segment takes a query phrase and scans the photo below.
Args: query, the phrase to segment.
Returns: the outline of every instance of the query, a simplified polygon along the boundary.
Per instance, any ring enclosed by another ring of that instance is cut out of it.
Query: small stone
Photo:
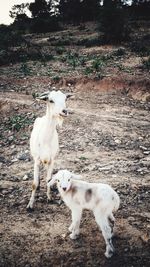
[[[145,150],[143,151],[148,150],[148,148],[143,146],[140,146],[140,149]]]
[[[18,159],[21,160],[25,161],[30,159],[29,155],[27,154],[29,153],[24,153],[19,155],[18,154]]]
[[[121,140],[117,139],[114,140],[116,144],[121,144]]]
[[[25,176],[24,174],[23,181],[27,181],[29,178],[27,174]]]
[[[4,157],[2,156],[0,156],[0,161],[1,163],[5,163],[6,161]]]
[[[14,137],[15,136],[9,136],[8,139],[8,141],[13,141]]]
[[[150,154],[150,151],[143,151],[143,154],[148,155]]]
[[[66,234],[63,234],[61,235],[64,240],[66,238]]]
[[[19,159],[15,158],[10,161],[12,162],[17,162],[18,160]]]

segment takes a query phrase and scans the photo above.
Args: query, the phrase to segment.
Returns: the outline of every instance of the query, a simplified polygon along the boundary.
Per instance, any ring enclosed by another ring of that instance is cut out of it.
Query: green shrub
[[[13,131],[17,131],[17,132],[21,129],[26,127],[27,126],[28,126],[33,123],[34,119],[35,121],[35,117],[34,115],[30,116],[22,114],[18,115],[15,115],[9,118],[8,122],[6,123],[7,125],[5,126],[9,127],[7,128]]]
[[[117,1],[107,0],[108,1],[104,1],[104,4],[101,10],[100,19],[100,31],[102,31],[104,35],[103,38],[105,43],[120,43],[120,42],[125,40],[129,40],[130,29],[128,21],[129,21],[129,18],[127,18],[127,14],[122,2],[121,1]]]

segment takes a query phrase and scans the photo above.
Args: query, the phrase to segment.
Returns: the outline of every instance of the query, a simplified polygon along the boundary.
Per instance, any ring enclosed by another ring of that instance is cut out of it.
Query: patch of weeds
[[[56,53],[59,55],[61,55],[66,51],[64,47],[56,47]]]
[[[114,56],[121,57],[125,55],[126,53],[125,49],[124,48],[120,48],[115,51],[113,53]]]
[[[52,78],[55,83],[58,83],[59,82],[61,78],[57,75]]]
[[[74,70],[78,64],[79,66],[79,57],[78,53],[74,52],[76,53],[73,53],[69,51],[67,56],[67,60],[66,60],[68,64],[72,66],[73,68]]]
[[[22,114],[18,115],[15,115],[9,118],[7,125],[9,130],[15,131],[17,132],[21,129],[26,127],[27,126],[28,126],[33,123],[34,119],[35,121],[35,117],[34,115],[30,116]]]
[[[89,74],[93,73],[93,69],[90,67],[86,67],[84,71],[85,76],[86,75],[90,75]]]
[[[39,93],[33,92],[32,95],[32,96],[35,100],[39,95]]]
[[[148,71],[150,71],[150,57],[149,55],[148,59],[142,59],[142,68]]]
[[[103,69],[101,68],[103,68],[105,64],[104,61],[98,58],[94,60],[93,59],[92,65],[93,72],[94,71],[98,72],[99,71]]]
[[[86,61],[85,57],[81,56],[79,59],[81,66],[85,67],[84,66],[86,65]]]
[[[125,69],[123,65],[119,64],[117,64],[117,66],[119,70],[120,71],[124,71]]]
[[[83,156],[82,155],[79,159],[83,161],[87,160],[87,158]]]
[[[25,76],[32,74],[31,73],[31,71],[29,67],[26,62],[25,62],[21,64],[20,70],[24,75]]]

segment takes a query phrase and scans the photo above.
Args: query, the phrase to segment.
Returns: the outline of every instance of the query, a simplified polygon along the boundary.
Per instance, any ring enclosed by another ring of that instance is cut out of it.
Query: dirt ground
[[[26,208],[30,195],[33,172],[33,163],[29,153],[29,138],[31,127],[26,127],[17,132],[7,129],[7,119],[3,116],[6,111],[8,116],[18,114],[18,110],[29,117],[33,114],[44,114],[46,104],[34,103],[31,96],[9,92],[1,94],[1,130],[5,128],[1,140],[1,179],[0,204],[1,216],[0,233],[1,237],[0,250],[0,266],[71,266],[149,266],[150,258],[150,242],[149,233],[150,227],[149,196],[150,142],[149,132],[150,128],[149,104],[134,100],[118,92],[85,91],[74,89],[74,97],[67,102],[71,113],[64,122],[63,128],[59,129],[60,143],[60,152],[55,165],[55,170],[66,168],[82,175],[84,180],[108,183],[116,189],[121,199],[121,205],[119,210],[116,214],[116,224],[114,242],[116,253],[109,261],[104,255],[105,246],[104,241],[91,212],[85,211],[82,220],[80,237],[75,241],[70,240],[68,230],[70,222],[70,212],[64,204],[60,205],[56,203],[52,204],[47,203],[46,196],[46,185],[44,179],[44,171],[41,169],[42,179],[41,190],[37,194],[34,213],[27,213]],[[59,199],[58,194],[55,199]]]
[[[104,46],[103,47],[81,48],[77,47],[79,56],[74,58],[77,66],[73,65],[74,61],[70,61],[70,52],[66,49],[63,55],[59,55],[61,61],[57,60],[58,54],[54,55],[56,59],[46,63],[33,62],[2,66],[0,74],[0,207],[0,267],[97,267],[102,266],[121,267],[148,267],[150,262],[150,136],[150,108],[149,75],[140,68],[141,59],[134,54],[125,51],[123,56],[111,56],[116,48]],[[60,197],[54,187],[53,193],[56,200],[54,203],[47,203],[46,193],[45,172],[41,167],[41,190],[37,192],[35,205],[33,213],[27,213],[26,207],[30,197],[33,174],[33,161],[30,156],[29,141],[33,123],[36,117],[44,114],[46,105],[33,99],[34,94],[47,91],[57,79],[55,86],[65,92],[72,92],[73,96],[67,103],[70,113],[64,122],[62,128],[58,129],[60,146],[60,151],[55,164],[54,172],[65,168],[82,175],[84,181],[108,183],[119,193],[121,201],[120,208],[116,214],[115,236],[113,242],[117,252],[110,260],[104,257],[105,245],[102,235],[94,219],[92,212],[84,211],[81,224],[81,233],[78,239],[74,241],[70,239],[68,229],[71,219],[70,210],[63,204],[59,205]],[[100,52],[110,56],[106,67],[103,71],[104,77],[93,71],[90,77],[83,74],[84,63],[88,68],[94,52],[94,60]],[[47,45],[47,39],[43,39],[46,44],[45,49],[53,49]],[[78,58],[83,60],[82,66],[78,63]],[[84,30],[83,35],[89,35],[89,31]],[[37,38],[38,43],[44,45],[43,41]],[[65,53],[69,55],[65,61]],[[76,33],[72,31],[74,35],[78,37]]]

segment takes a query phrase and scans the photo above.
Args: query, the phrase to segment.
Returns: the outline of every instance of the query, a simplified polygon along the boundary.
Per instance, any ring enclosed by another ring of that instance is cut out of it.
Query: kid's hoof
[[[54,200],[52,199],[47,198],[47,203],[50,204],[54,204]]]
[[[113,256],[113,252],[110,250],[109,252],[105,252],[106,259],[107,258],[111,258]]]

